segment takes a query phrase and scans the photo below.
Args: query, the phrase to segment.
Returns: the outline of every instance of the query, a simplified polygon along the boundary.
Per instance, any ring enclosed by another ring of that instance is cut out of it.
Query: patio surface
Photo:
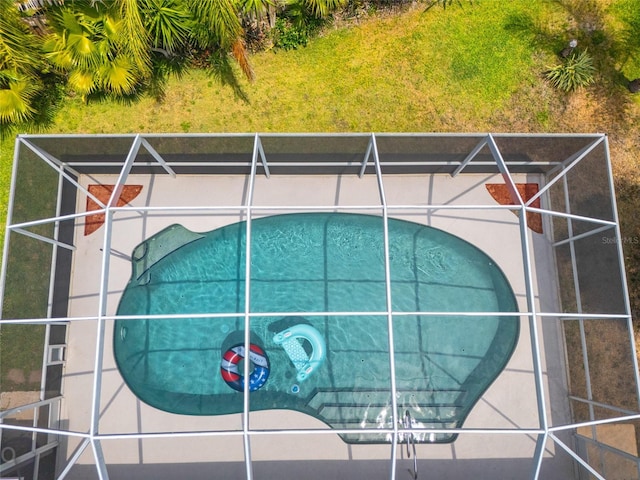
[[[104,454],[110,478],[169,478],[174,474],[183,478],[245,478],[241,415],[202,417],[181,416],[159,411],[139,401],[124,383],[116,367],[111,346],[113,320],[107,320],[105,327],[100,399],[100,434],[148,433],[152,432],[229,431],[229,435],[140,439],[103,439]],[[140,194],[130,202],[135,206],[229,206],[228,211],[115,212],[108,275],[107,313],[112,316],[131,273],[130,254],[137,244],[169,225],[179,223],[193,231],[207,231],[245,219],[236,207],[245,203],[249,184],[249,176],[207,176],[129,175],[126,185],[143,185]],[[250,442],[255,478],[282,478],[300,476],[307,478],[389,478],[390,445],[347,445],[334,433],[253,435]],[[531,475],[536,436],[517,432],[506,434],[462,433],[454,443],[416,446],[420,472],[429,472],[424,478],[523,478]],[[436,227],[469,241],[495,260],[508,278],[517,297],[520,311],[528,311],[518,217],[506,209],[422,210],[392,209],[388,215]],[[508,365],[472,410],[463,428],[539,429],[529,321],[521,316],[521,331],[518,345]],[[376,176],[284,176],[256,177],[253,206],[345,206],[380,204]],[[385,175],[384,186],[388,205],[497,205],[484,184],[504,182],[500,175]],[[90,429],[97,328],[95,320],[70,322],[61,417],[70,431],[86,432]],[[92,317],[100,310],[100,277],[105,225],[85,237],[83,222],[77,222],[69,317]],[[540,335],[547,414],[555,426],[571,422],[567,397],[561,329],[557,319],[547,318],[537,323]],[[538,312],[560,312],[550,238],[529,230]],[[316,419],[296,412],[280,410],[250,413],[250,429],[329,428]],[[572,478],[574,465],[567,455],[548,442],[541,477],[549,480]],[[87,448],[66,478],[79,479],[98,478],[91,449]],[[404,478],[412,464],[403,445],[398,451],[397,478]],[[81,440],[71,436],[60,450],[60,466],[71,456]],[[81,177],[80,184],[115,184],[117,176]],[[86,196],[79,194],[76,211],[86,211]],[[537,176],[515,176],[517,182],[538,182]],[[285,210],[254,210],[253,216],[281,213]],[[380,209],[361,213],[382,214]]]

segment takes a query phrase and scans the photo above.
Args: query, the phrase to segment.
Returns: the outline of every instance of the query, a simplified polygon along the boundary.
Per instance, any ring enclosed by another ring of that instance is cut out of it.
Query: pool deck
[[[245,478],[241,415],[205,417],[180,416],[160,411],[141,403],[126,386],[115,365],[111,344],[113,321],[104,321],[105,333],[101,377],[99,433],[104,434],[154,432],[229,431],[228,435],[143,439],[104,439],[102,444],[110,478],[202,478]],[[131,175],[126,184],[143,186],[140,194],[130,204],[136,206],[216,206],[229,208],[220,211],[116,212],[114,216],[106,299],[99,296],[105,226],[85,237],[83,224],[77,223],[75,238],[76,250],[71,284],[70,317],[94,317],[104,299],[107,315],[113,315],[131,272],[129,256],[136,245],[168,225],[179,223],[194,231],[207,231],[245,219],[236,207],[243,204],[249,189],[248,176],[143,176]],[[315,434],[253,435],[250,446],[255,478],[348,478],[389,478],[390,445],[347,445],[317,419],[295,412],[282,410],[250,413],[251,429],[319,428],[325,432]],[[421,478],[527,478],[532,472],[536,435],[515,432],[490,434],[464,433],[452,444],[420,445],[416,449]],[[507,276],[518,299],[520,311],[528,311],[518,217],[506,209],[441,209],[433,210],[392,209],[388,215],[430,225],[468,240],[495,260]],[[464,428],[537,429],[539,424],[529,320],[522,316],[519,344],[505,370],[488,389],[464,423]],[[376,176],[288,176],[256,177],[253,206],[363,206],[380,204]],[[447,175],[387,175],[383,183],[388,205],[496,205],[484,184],[504,182],[499,175],[463,175],[453,178]],[[69,431],[86,432],[90,430],[98,323],[94,320],[79,320],[70,324],[63,391],[62,418]],[[551,318],[538,319],[546,412],[550,425],[570,423],[561,329],[558,320]],[[556,312],[560,309],[549,237],[527,230],[533,254],[531,270],[538,312]],[[541,477],[550,480],[572,478],[574,464],[564,452],[548,442]],[[91,447],[86,449],[66,478],[97,479]],[[397,478],[404,478],[413,464],[404,447],[398,449]],[[71,436],[60,450],[61,464],[72,455],[81,440]],[[82,185],[116,182],[116,176],[80,178]],[[282,210],[254,208],[253,215],[286,213]],[[86,197],[79,194],[77,211],[85,211]],[[537,176],[516,177],[518,182],[537,182]],[[381,208],[362,213],[381,214]]]

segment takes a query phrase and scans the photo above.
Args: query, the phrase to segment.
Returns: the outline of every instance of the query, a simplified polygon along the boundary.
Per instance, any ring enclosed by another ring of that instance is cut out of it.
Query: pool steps
[[[137,246],[132,253],[132,262],[133,276],[136,280],[140,280],[149,270],[151,267],[180,248],[197,240],[204,238],[205,235],[193,232],[178,224],[174,224],[159,232]],[[149,279],[147,278],[142,284],[148,283]]]
[[[391,401],[388,391],[380,390],[317,390],[307,405],[316,410],[318,416],[334,428],[391,428]],[[456,428],[460,426],[456,420],[464,409],[465,390],[444,390],[439,392],[399,392],[398,407],[404,416],[408,412],[412,419],[412,425],[421,428],[445,429]],[[457,439],[457,434],[424,434],[412,434],[414,443],[448,443]],[[339,435],[346,443],[362,443],[360,436],[355,430],[354,433]],[[359,417],[362,411],[369,412],[370,409],[371,415],[364,418]],[[385,410],[388,406],[386,415],[381,415]]]

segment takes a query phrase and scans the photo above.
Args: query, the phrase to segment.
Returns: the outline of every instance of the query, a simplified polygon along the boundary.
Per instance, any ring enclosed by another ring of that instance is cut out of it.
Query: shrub
[[[289,17],[282,17],[277,19],[275,25],[271,31],[274,47],[286,50],[291,50],[306,46],[311,38],[319,29],[323,25],[323,20],[319,18],[308,17],[299,11],[289,12]]]
[[[306,46],[308,42],[308,36],[303,25],[302,28],[296,26],[285,18],[278,18],[272,30],[272,32],[274,47],[286,50],[296,49],[301,46]]]
[[[567,92],[575,90],[593,83],[595,70],[592,57],[585,51],[578,54],[574,53],[564,60],[562,64],[550,68],[545,77],[551,82],[553,86],[563,91]]]
[[[289,50],[295,49],[306,46],[309,40],[309,35],[305,25],[297,25],[285,18],[278,18],[272,31],[274,47]]]

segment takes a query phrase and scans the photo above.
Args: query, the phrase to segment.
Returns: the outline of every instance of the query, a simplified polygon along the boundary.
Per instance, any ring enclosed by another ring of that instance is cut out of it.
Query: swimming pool
[[[251,269],[251,343],[263,352],[255,351],[250,410],[291,409],[310,414],[334,428],[355,429],[353,434],[341,435],[346,442],[388,442],[389,438],[359,435],[357,429],[391,427],[390,364],[387,311],[382,216],[339,213],[303,213],[271,216],[252,220]],[[181,314],[177,319],[116,320],[113,340],[116,363],[126,383],[143,402],[169,412],[194,415],[218,415],[242,412],[243,404],[242,388],[234,369],[242,373],[243,349],[236,348],[244,339],[246,225],[243,221],[206,233],[194,233],[177,224],[169,227],[137,246],[132,255],[132,276],[120,300],[117,315]],[[478,398],[506,366],[519,337],[519,316],[494,316],[400,315],[405,312],[517,312],[514,294],[502,271],[486,254],[471,244],[444,231],[408,221],[388,219],[389,249],[397,402],[401,417],[408,410],[416,425],[434,428],[459,428]],[[417,441],[450,442],[456,435],[418,436]],[[197,318],[189,315],[210,312],[240,314],[225,318]],[[344,315],[312,315],[299,312],[330,312]],[[293,327],[294,335],[285,339],[282,334]],[[279,311],[281,316],[259,315]],[[304,370],[315,361],[305,377]],[[366,312],[358,316],[347,312]]]

